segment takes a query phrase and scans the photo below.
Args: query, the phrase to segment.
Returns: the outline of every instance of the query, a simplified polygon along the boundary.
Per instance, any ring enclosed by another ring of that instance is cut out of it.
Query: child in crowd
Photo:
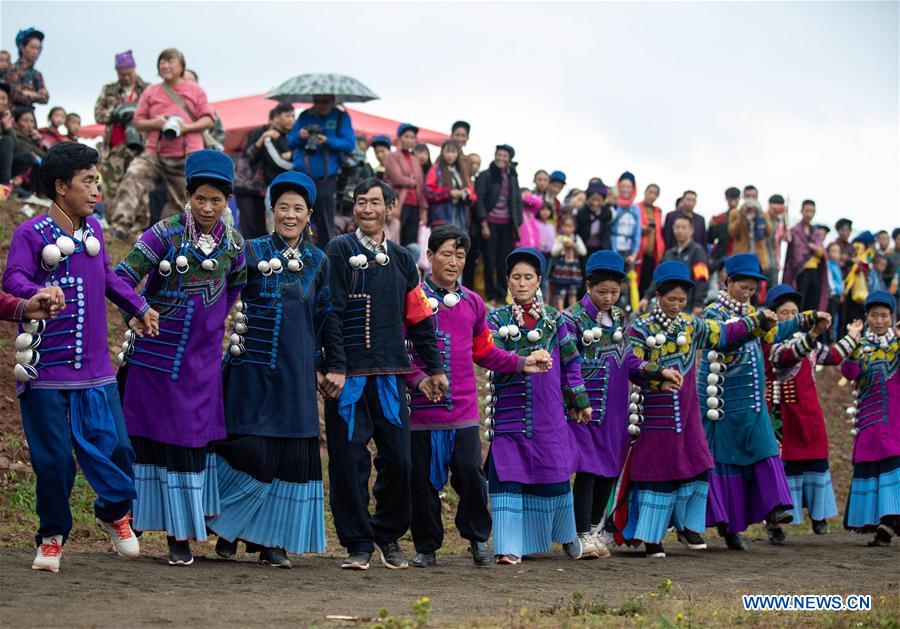
[[[65,127],[67,131],[67,138],[71,141],[76,141],[78,140],[81,128],[81,118],[79,114],[70,112],[66,116],[65,123]]]
[[[878,253],[874,256],[872,268],[868,275],[869,292],[880,291],[888,291],[889,287],[885,282],[884,277],[888,262],[887,257],[882,254]]]
[[[562,310],[574,304],[578,298],[578,293],[583,281],[580,258],[587,255],[587,248],[580,236],[576,234],[576,219],[570,216],[560,220],[558,224],[558,232],[551,251],[552,261],[550,276],[551,290],[555,298],[557,309]]]
[[[842,272],[841,247],[838,241],[830,243],[827,249],[827,273],[828,303],[827,312],[832,318],[832,328],[826,333],[824,342],[828,343],[836,337],[839,324],[839,316],[844,299],[844,281]]]

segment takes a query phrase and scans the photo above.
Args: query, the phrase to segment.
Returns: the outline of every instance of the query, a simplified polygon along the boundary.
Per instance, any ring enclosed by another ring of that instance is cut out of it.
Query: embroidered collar
[[[207,256],[211,254],[221,243],[226,233],[226,227],[222,220],[218,220],[212,229],[209,234],[202,233],[193,216],[190,207],[185,210],[184,217],[184,221],[187,238],[194,247],[199,249]]]
[[[271,236],[273,244],[283,257],[288,260],[298,260],[302,259],[304,246],[304,239],[302,234],[295,247],[290,246],[282,236],[276,232],[272,232]]]

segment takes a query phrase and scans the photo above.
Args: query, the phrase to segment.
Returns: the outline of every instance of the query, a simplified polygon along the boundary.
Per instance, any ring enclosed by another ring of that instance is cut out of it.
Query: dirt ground
[[[353,616],[361,621],[374,617],[383,606],[396,615],[408,615],[413,600],[429,595],[435,624],[464,624],[486,618],[500,620],[524,606],[545,613],[578,590],[618,605],[624,598],[653,589],[666,579],[674,581],[674,591],[693,600],[740,609],[740,593],[880,593],[895,597],[900,589],[900,543],[889,549],[871,549],[864,546],[865,537],[841,532],[822,537],[790,536],[788,545],[777,549],[760,538],[748,540],[749,551],[741,554],[726,550],[720,539],[710,539],[710,550],[692,553],[675,543],[667,544],[668,558],[656,560],[645,559],[638,551],[617,553],[609,560],[570,562],[559,552],[527,561],[516,567],[474,568],[466,555],[441,556],[438,568],[391,571],[374,562],[368,572],[346,573],[337,568],[337,557],[295,557],[293,570],[278,570],[243,559],[235,563],[199,558],[192,567],[169,567],[161,556],[125,561],[109,553],[81,553],[72,548],[65,554],[60,574],[30,571],[31,551],[0,549],[0,622],[7,626],[120,626],[173,625],[226,626],[267,625],[282,622],[328,625],[340,624],[329,615]]]

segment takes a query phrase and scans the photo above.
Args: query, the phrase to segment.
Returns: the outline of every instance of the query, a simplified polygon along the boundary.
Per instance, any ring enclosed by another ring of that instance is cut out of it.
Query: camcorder
[[[309,125],[304,127],[303,128],[309,133],[304,149],[307,154],[315,153],[323,143],[318,136],[325,133],[321,126],[317,125]]]
[[[119,106],[114,109],[111,117],[113,122],[122,125],[125,131],[126,144],[128,148],[137,151],[143,150],[143,139],[140,133],[134,126],[133,119],[137,104],[135,103],[128,103]]]
[[[162,128],[162,133],[166,140],[174,140],[181,136],[182,132],[183,119],[179,116],[168,116]]]

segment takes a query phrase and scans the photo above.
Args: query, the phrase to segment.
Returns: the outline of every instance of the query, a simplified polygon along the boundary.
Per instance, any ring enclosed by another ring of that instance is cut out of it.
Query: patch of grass
[[[36,509],[35,479],[32,475],[24,481],[13,481],[0,491],[0,545],[10,547],[33,547],[33,536],[39,525]],[[107,541],[107,537],[96,524],[93,509],[94,493],[82,474],[77,473],[70,500],[73,520],[72,536],[82,540],[94,541],[99,540]]]

